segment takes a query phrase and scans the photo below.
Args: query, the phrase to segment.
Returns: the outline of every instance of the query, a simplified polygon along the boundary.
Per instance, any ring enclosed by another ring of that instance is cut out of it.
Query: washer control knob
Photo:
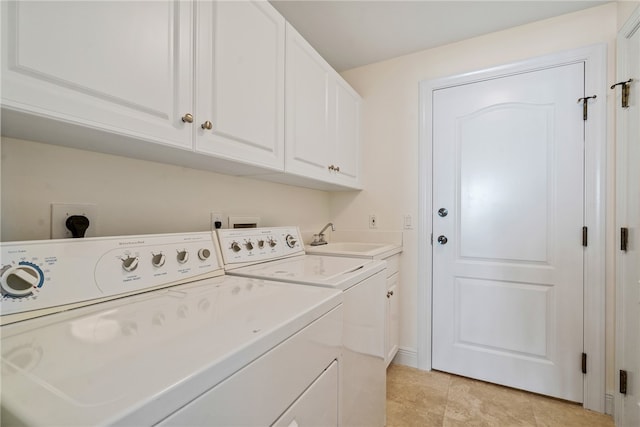
[[[253,249],[254,247],[253,243],[249,240],[247,242],[246,240],[245,246],[249,251]]]
[[[38,269],[27,265],[19,265],[19,266],[7,269],[4,273],[0,282],[3,294],[15,297],[26,297],[32,294],[34,289],[40,284],[42,277]]]
[[[231,249],[235,252],[239,252],[241,249],[241,247],[239,243],[234,241],[234,242],[231,243]]]
[[[163,253],[159,253],[157,254],[152,254],[152,265],[155,267],[161,267],[165,264],[166,258],[164,254]]]
[[[292,248],[296,245],[297,241],[294,236],[290,235],[287,235],[285,239],[286,240],[286,244],[291,248]]]
[[[275,247],[277,243],[277,241],[272,238],[269,238],[268,242],[270,247]]]
[[[209,249],[205,248],[201,248],[198,252],[198,256],[200,260],[204,261],[208,259],[210,257],[211,253]]]
[[[265,244],[264,240],[261,239],[257,241],[258,247],[260,249],[262,249],[264,246],[264,242]]]
[[[125,271],[130,272],[131,272],[137,269],[139,263],[139,259],[140,258],[136,257],[127,256],[127,258],[122,259],[122,267]]]
[[[178,251],[177,256],[177,261],[181,264],[182,264],[186,263],[189,259],[189,252],[186,250],[181,250],[183,251]]]

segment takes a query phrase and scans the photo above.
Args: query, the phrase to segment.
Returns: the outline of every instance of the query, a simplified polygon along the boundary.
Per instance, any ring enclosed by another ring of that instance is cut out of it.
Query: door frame
[[[432,329],[432,187],[433,178],[432,155],[433,142],[432,125],[433,91],[440,89],[552,67],[581,62],[585,63],[585,96],[597,95],[597,99],[589,105],[589,119],[585,123],[585,140],[584,225],[588,227],[588,244],[584,252],[584,289],[583,312],[590,315],[584,317],[584,352],[588,354],[587,371],[584,381],[583,408],[601,412],[605,411],[605,291],[606,168],[607,134],[606,128],[607,108],[606,74],[607,68],[607,45],[602,43],[486,69],[443,78],[421,81],[419,85],[419,158],[418,259],[428,261],[418,263],[417,310],[417,368],[431,371]],[[576,365],[581,363],[577,354]]]
[[[614,98],[616,115],[616,227],[615,265],[616,275],[616,293],[615,310],[616,314],[624,312],[624,296],[623,287],[625,286],[619,273],[622,267],[619,236],[618,231],[621,226],[625,225],[626,219],[622,217],[623,213],[620,205],[623,201],[620,196],[626,192],[627,181],[626,177],[628,172],[627,163],[620,158],[625,154],[623,142],[630,143],[626,126],[627,121],[620,110],[617,92]],[[637,7],[617,34],[616,67],[616,82],[622,81],[627,72],[628,57],[624,53],[628,40],[636,31],[640,31],[640,7]],[[614,405],[614,421],[622,421],[623,396],[619,392],[619,369],[625,369],[624,362],[624,350],[625,342],[623,321],[625,316],[616,316],[615,323],[615,350],[614,373],[615,382]]]

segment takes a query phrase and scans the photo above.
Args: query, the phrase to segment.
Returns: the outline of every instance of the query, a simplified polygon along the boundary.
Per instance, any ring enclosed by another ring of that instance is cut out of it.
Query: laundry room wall
[[[102,236],[197,231],[209,230],[211,211],[223,213],[225,218],[230,214],[243,215],[259,215],[264,226],[300,225],[301,229],[319,229],[329,220],[329,193],[315,190],[219,174],[170,165],[3,137],[0,141],[1,159],[1,241],[46,239],[50,237],[50,203],[84,203],[97,205],[97,233]]]
[[[417,343],[417,291],[419,282],[424,283],[428,278],[417,278],[418,263],[431,263],[417,258],[419,103],[419,81],[471,72],[547,54],[603,42],[608,44],[608,82],[615,78],[615,42],[617,27],[617,4],[611,3],[440,47],[419,52],[394,59],[346,71],[341,75],[363,96],[363,183],[365,190],[358,194],[331,194],[331,216],[340,227],[367,230],[369,214],[376,213],[379,229],[404,230],[404,248],[401,267],[401,355],[405,363],[415,362]],[[607,285],[607,390],[613,390],[613,339],[614,335],[613,306],[613,229],[614,125],[613,91],[606,94],[608,105],[608,148]],[[412,229],[403,229],[406,215],[412,216]]]

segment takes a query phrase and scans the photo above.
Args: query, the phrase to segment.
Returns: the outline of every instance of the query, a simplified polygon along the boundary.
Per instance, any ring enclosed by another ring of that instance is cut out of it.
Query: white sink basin
[[[306,245],[306,252],[310,254],[325,255],[354,257],[377,258],[384,254],[388,256],[387,253],[395,250],[400,251],[400,247],[397,245],[386,243],[372,243],[350,242],[337,242],[324,245],[316,246]]]

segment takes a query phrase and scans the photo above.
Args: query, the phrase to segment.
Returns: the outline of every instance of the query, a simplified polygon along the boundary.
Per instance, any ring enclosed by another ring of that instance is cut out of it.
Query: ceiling
[[[336,70],[341,71],[481,35],[607,3],[607,1],[585,0],[537,0],[487,1],[481,0],[469,1],[447,0],[443,1],[427,0],[416,1],[396,0],[387,1],[371,0],[271,0],[270,2]]]

